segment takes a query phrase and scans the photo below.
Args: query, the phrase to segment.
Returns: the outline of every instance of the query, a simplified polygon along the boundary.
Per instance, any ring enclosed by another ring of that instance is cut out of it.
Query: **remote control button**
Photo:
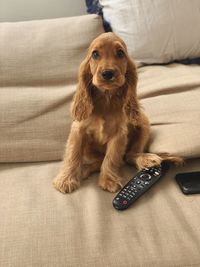
[[[157,171],[154,172],[154,174],[157,176],[161,174]]]
[[[151,175],[146,173],[147,174],[141,174],[140,178],[144,180],[151,180]]]
[[[137,180],[136,183],[139,184],[142,182],[139,180]]]
[[[125,205],[128,203],[127,200],[123,200],[122,204],[123,203]]]
[[[132,190],[137,187],[135,184],[132,186],[131,185],[131,190]]]
[[[150,183],[147,181],[144,182],[145,186],[146,185]]]

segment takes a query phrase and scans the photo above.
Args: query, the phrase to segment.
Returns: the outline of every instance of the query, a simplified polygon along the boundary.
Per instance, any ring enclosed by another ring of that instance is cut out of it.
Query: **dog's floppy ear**
[[[71,109],[71,114],[73,118],[74,119],[80,121],[88,118],[91,113],[92,113],[93,107],[91,92],[92,88],[92,75],[90,70],[89,59],[87,56],[86,59],[81,63],[79,71],[79,77],[77,90],[74,96]]]
[[[130,58],[128,56],[127,61],[127,70],[125,75],[126,77],[126,82],[127,90],[125,98],[125,103],[124,108],[125,112],[129,118],[131,120],[135,120],[139,113],[139,103],[137,99],[136,90],[138,77],[137,74],[137,70],[136,66]]]

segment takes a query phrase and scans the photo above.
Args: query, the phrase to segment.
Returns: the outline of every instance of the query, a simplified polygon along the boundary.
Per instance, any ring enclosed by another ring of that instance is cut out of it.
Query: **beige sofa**
[[[71,194],[63,195],[53,188],[52,181],[58,171],[70,126],[69,106],[76,87],[78,67],[91,40],[103,31],[101,19],[94,14],[80,17],[13,23],[0,23],[0,178],[0,266],[5,267],[65,267],[87,267],[129,267],[141,266],[145,267],[186,266],[200,266],[200,223],[199,195],[184,196],[174,180],[176,172],[193,171],[199,170],[200,159],[200,113],[199,109],[200,91],[200,66],[194,65],[187,66],[179,64],[173,64],[162,66],[148,66],[139,68],[139,77],[138,94],[151,122],[152,128],[149,150],[156,153],[165,152],[186,157],[186,164],[183,168],[171,167],[163,179],[148,192],[129,209],[123,212],[116,211],[112,206],[113,194],[101,190],[97,185],[97,173],[84,182],[79,189]],[[137,172],[133,167],[123,166],[124,183]]]

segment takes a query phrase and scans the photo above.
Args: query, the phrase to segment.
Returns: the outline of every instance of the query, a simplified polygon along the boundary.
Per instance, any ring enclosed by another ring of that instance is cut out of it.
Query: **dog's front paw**
[[[56,189],[62,193],[70,193],[75,190],[80,186],[80,181],[77,179],[76,179],[69,177],[65,177],[61,175],[59,175],[54,179],[53,184]]]
[[[122,185],[119,179],[109,178],[111,177],[105,176],[101,176],[99,180],[99,185],[102,189],[113,193],[119,191],[119,190],[122,186]]]

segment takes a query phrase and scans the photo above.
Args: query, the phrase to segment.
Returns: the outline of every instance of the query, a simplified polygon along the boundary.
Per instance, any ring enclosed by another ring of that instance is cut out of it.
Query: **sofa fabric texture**
[[[186,158],[194,158],[200,156],[200,107],[199,103],[200,99],[200,65],[195,65],[169,64],[171,65],[151,66],[144,67],[139,69],[139,78],[138,95],[151,123],[151,137],[149,145],[149,150],[153,153],[169,153],[169,154],[182,156]]]
[[[175,173],[182,171],[199,171],[200,160],[194,159],[182,168],[171,168],[162,180],[158,183],[129,209],[121,212],[115,210],[112,206],[112,201],[114,194],[104,191],[97,186],[97,174],[84,181],[79,189],[71,194],[64,195],[54,189],[52,185],[52,181],[59,169],[61,162],[0,164],[0,212],[1,216],[0,227],[0,266],[5,267],[101,267],[178,267],[193,267],[200,266],[200,230],[199,225],[200,211],[199,207],[200,195],[184,196],[174,180]],[[136,170],[125,166],[123,170],[124,182],[129,178],[133,176]]]
[[[69,114],[70,103],[76,88],[78,66],[85,55],[90,42],[103,31],[101,19],[97,15],[15,23],[0,23],[0,169],[0,266],[5,267],[135,267],[155,267],[200,266],[200,229],[199,225],[200,211],[199,207],[200,195],[184,196],[173,179],[177,172],[189,172],[199,170],[200,142],[199,138],[200,126],[199,98],[200,88],[200,67],[195,65],[189,66],[174,64],[163,66],[151,66],[139,68],[138,96],[151,122],[152,130],[149,151],[157,153],[166,152],[190,158],[182,168],[171,167],[163,179],[148,192],[129,209],[123,212],[116,211],[112,206],[113,194],[104,191],[97,186],[98,173],[93,175],[87,180],[83,181],[81,187],[71,194],[62,194],[54,189],[52,183],[62,163],[59,161],[62,157],[71,122]],[[133,167],[123,166],[123,184],[137,172]]]
[[[0,30],[0,126],[1,131],[0,140],[0,162],[43,161],[61,159],[71,122],[69,114],[69,106],[73,95],[76,89],[76,85],[78,74],[78,68],[85,55],[90,42],[103,31],[102,20],[96,15],[87,15],[78,17],[11,23],[0,23]]]
[[[71,123],[70,113],[70,104],[76,88],[78,73],[78,67],[85,55],[90,42],[103,31],[101,18],[95,15],[87,15],[78,17],[0,24],[0,48],[0,127],[1,131],[0,140],[0,162],[16,162],[39,161],[58,160],[62,158]],[[164,66],[151,66],[139,68],[139,74],[138,95],[141,99],[141,103],[150,119],[152,126],[151,138],[148,151],[158,153],[168,153],[191,158],[200,156],[200,108],[199,104],[200,92],[200,65],[184,66],[178,63]]]

